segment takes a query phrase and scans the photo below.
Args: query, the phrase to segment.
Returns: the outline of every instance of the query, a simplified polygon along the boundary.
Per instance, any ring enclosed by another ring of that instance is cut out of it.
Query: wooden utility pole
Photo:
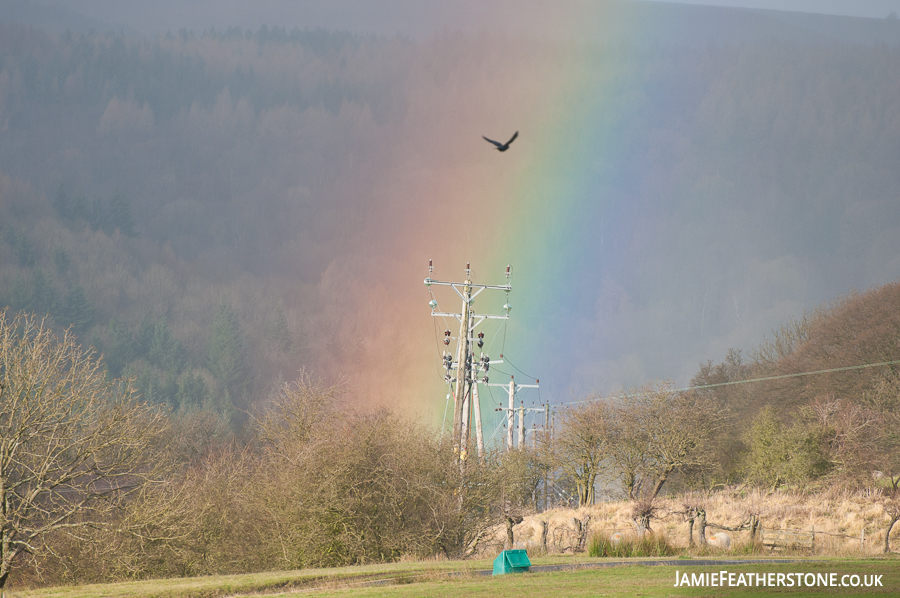
[[[508,397],[509,401],[509,405],[507,415],[507,449],[509,453],[514,449],[514,405],[516,389],[516,384],[512,375],[509,385],[509,393]]]
[[[424,282],[430,291],[432,285],[451,286],[462,301],[462,310],[458,313],[437,311],[438,303],[433,294],[430,303],[433,317],[454,317],[460,323],[454,360],[451,354],[445,351],[442,361],[446,370],[445,379],[454,389],[453,445],[462,463],[467,459],[470,437],[471,419],[475,420],[477,449],[480,459],[484,454],[484,444],[482,430],[481,413],[478,394],[479,373],[485,374],[481,382],[487,384],[490,359],[484,352],[477,360],[472,349],[474,331],[484,321],[490,319],[508,320],[510,307],[508,300],[503,307],[504,314],[476,314],[472,308],[475,297],[485,290],[503,290],[508,294],[511,290],[509,265],[506,270],[507,285],[490,285],[476,284],[472,282],[470,263],[466,264],[466,277],[464,282],[446,282],[433,279],[433,262],[429,260],[429,275]],[[449,346],[452,340],[450,330],[445,330],[444,346]],[[483,332],[478,336],[477,343],[479,348],[483,347]]]
[[[545,406],[545,418],[543,436],[544,434],[543,441],[546,447],[550,440],[550,406],[549,402]],[[548,510],[549,500],[549,468],[545,470],[544,481],[543,495],[544,500],[543,504],[544,506],[544,510]]]
[[[523,450],[526,448],[525,443],[525,410],[524,403],[522,403],[519,409],[519,413],[518,444],[519,450]]]
[[[501,407],[496,411],[506,411],[507,427],[507,451],[510,452],[515,448],[514,440],[516,437],[516,419],[515,415],[518,410],[519,416],[518,449],[525,449],[525,432],[524,419],[526,411],[541,412],[545,409],[525,408],[523,403],[518,409],[514,406],[516,394],[521,388],[539,388],[539,380],[536,380],[536,384],[517,384],[512,375],[509,384],[487,384],[487,386],[501,386],[508,389],[508,408]]]
[[[482,424],[480,405],[480,400],[478,390],[478,384],[477,381],[472,384],[473,406],[476,431],[476,442],[479,459],[483,459],[484,455],[484,444]]]
[[[454,398],[455,411],[454,416],[454,442],[458,442],[457,450],[462,461],[466,461],[468,441],[468,425],[469,372],[470,368],[469,351],[469,328],[471,313],[471,293],[470,268],[467,262],[466,279],[463,288],[462,298],[463,302],[460,320],[460,328],[457,345],[457,356],[456,360],[458,367]]]

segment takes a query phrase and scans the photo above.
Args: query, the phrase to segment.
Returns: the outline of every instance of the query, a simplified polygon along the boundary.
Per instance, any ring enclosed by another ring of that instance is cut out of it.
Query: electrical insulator
[[[488,376],[484,376],[482,380],[484,384],[488,384],[489,380]]]
[[[444,342],[445,345],[449,345],[450,344],[450,340],[449,338],[445,338],[443,342]]]
[[[483,341],[484,333],[479,331],[477,345],[479,348],[483,347],[484,342]]]

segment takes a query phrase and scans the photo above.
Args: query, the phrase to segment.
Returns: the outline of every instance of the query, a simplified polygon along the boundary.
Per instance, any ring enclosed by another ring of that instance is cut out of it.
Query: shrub
[[[615,534],[611,536],[603,533],[593,535],[589,544],[588,552],[590,557],[633,557],[670,556],[676,554],[676,548],[671,545],[664,534],[651,532],[638,537]]]

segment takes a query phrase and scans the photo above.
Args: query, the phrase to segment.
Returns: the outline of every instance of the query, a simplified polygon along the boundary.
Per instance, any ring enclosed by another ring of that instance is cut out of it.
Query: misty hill
[[[691,382],[696,385],[713,385],[710,391],[716,393],[733,411],[743,427],[765,406],[773,407],[786,418],[796,417],[798,409],[817,401],[846,401],[859,405],[867,404],[881,384],[896,384],[900,370],[900,296],[900,281],[839,299],[786,322],[744,357],[740,352],[731,351],[724,362],[715,365],[707,362]],[[762,380],[758,382],[740,383],[745,380]]]
[[[389,241],[417,234],[439,236],[440,220],[413,228],[399,216],[421,213],[433,198],[433,180],[477,180],[487,168],[469,147],[519,99],[540,88],[572,50],[562,42],[448,33],[424,40],[312,30],[235,28],[202,34],[183,32],[152,39],[115,34],[50,33],[4,24],[0,42],[0,305],[49,313],[58,325],[76,324],[76,331],[107,356],[112,372],[136,375],[145,394],[178,408],[242,409],[266,395],[274,379],[292,377],[304,366],[327,375],[391,370],[394,374],[380,392],[393,393],[420,363],[402,357],[426,352],[397,333],[407,313],[395,305],[421,277],[395,267]],[[596,167],[605,178],[597,194],[615,201],[605,214],[584,213],[581,220],[597,222],[596,252],[612,251],[617,260],[606,272],[588,272],[578,292],[603,318],[578,323],[569,348],[551,353],[564,380],[597,367],[591,386],[618,375],[621,361],[650,347],[654,375],[675,375],[809,304],[900,273],[896,258],[900,217],[894,208],[900,183],[900,48],[849,44],[819,33],[787,42],[752,36],[715,44],[680,45],[664,37],[645,47],[604,42],[577,50],[586,78],[617,73],[598,134],[629,160]],[[578,349],[587,336],[602,340],[606,352]],[[741,26],[773,21],[770,15],[753,13]],[[421,194],[393,184],[424,180]],[[643,109],[619,120],[617,109],[637,104]],[[727,11],[710,11],[711,18],[732,19]],[[697,8],[649,6],[642,11]],[[529,147],[524,131],[515,149]],[[470,237],[490,237],[487,227]]]
[[[790,332],[785,327],[769,344],[763,345],[758,357],[768,375],[782,375],[798,372],[818,371],[873,364],[877,367],[834,371],[801,378],[789,378],[773,383],[767,393],[775,404],[786,407],[807,403],[818,397],[843,398],[857,403],[873,392],[879,381],[896,377],[899,365],[892,363],[900,359],[900,283],[894,283],[861,293],[852,295],[807,316],[803,325]]]
[[[64,6],[53,7],[28,0],[0,0],[0,23],[25,25],[48,31],[63,32],[67,30],[84,31],[103,31],[110,27],[102,21],[89,18]]]
[[[618,42],[672,44],[727,44],[777,42],[806,43],[836,41],[867,45],[900,43],[900,19],[875,19],[769,10],[735,8],[641,1],[633,2],[612,3],[611,17],[623,23],[611,39],[606,35],[603,41]]]
[[[804,42],[832,40],[863,44],[900,44],[900,24],[897,20],[859,18],[780,11],[743,9],[646,1],[605,1],[565,0],[549,6],[529,5],[526,10],[505,0],[491,0],[474,3],[433,1],[385,0],[365,7],[352,0],[335,0],[328,2],[277,0],[249,7],[239,0],[201,0],[188,3],[171,0],[161,0],[150,5],[138,2],[101,5],[85,0],[0,0],[0,22],[26,24],[53,31],[138,31],[155,34],[185,30],[199,33],[214,28],[222,30],[235,26],[255,30],[262,26],[307,29],[320,28],[394,36],[398,33],[422,40],[443,29],[468,34],[485,33],[534,36],[543,36],[568,14],[582,15],[577,26],[568,22],[565,35],[596,43],[602,19],[621,23],[613,31],[604,31],[603,43],[719,44],[769,40]]]
[[[777,21],[835,40],[861,44],[884,44],[893,45],[900,42],[900,21],[895,17],[886,17],[882,19],[873,19],[781,11],[762,11],[755,11],[768,18]]]
[[[725,476],[734,479],[747,475],[749,463],[748,451],[753,435],[768,425],[769,444],[782,433],[782,442],[798,444],[784,454],[802,461],[800,454],[810,447],[829,455],[825,469],[867,482],[870,471],[887,471],[894,483],[897,475],[896,448],[896,419],[899,411],[900,331],[900,281],[854,294],[808,312],[785,323],[745,357],[738,351],[730,351],[723,363],[705,363],[691,382],[726,405],[730,415],[722,439],[720,463]],[[780,451],[771,447],[766,451],[776,454]]]

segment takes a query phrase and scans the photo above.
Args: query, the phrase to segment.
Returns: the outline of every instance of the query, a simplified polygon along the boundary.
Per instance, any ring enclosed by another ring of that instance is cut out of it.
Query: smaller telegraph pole
[[[519,408],[518,437],[518,446],[520,450],[525,449],[525,408],[523,403]]]
[[[514,406],[516,389],[516,385],[514,380],[514,376],[512,376],[509,385],[509,405],[507,415],[507,448],[508,452],[512,452],[514,445],[513,446],[514,425]]]
[[[478,390],[478,385],[477,381],[472,386],[472,401],[476,431],[476,443],[478,455],[480,459],[484,457],[484,442],[482,424],[480,405],[480,400]]]
[[[496,411],[506,411],[507,423],[507,448],[508,452],[514,451],[515,425],[516,413],[518,410],[519,418],[519,422],[518,445],[520,449],[525,449],[525,442],[524,438],[525,434],[524,422],[525,412],[530,411],[541,412],[545,409],[525,408],[523,404],[518,408],[515,407],[515,397],[519,389],[524,388],[539,388],[539,380],[535,380],[536,384],[517,384],[512,376],[508,384],[487,384],[487,386],[501,386],[508,389],[508,408],[500,407]]]

